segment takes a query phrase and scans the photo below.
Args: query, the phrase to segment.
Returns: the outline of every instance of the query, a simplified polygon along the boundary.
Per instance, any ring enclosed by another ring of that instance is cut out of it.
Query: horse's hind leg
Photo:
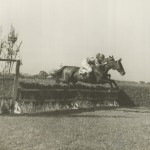
[[[59,78],[59,84],[60,82],[68,84],[70,82],[67,81],[63,78]]]
[[[58,78],[58,81],[66,84],[73,83],[74,84],[75,83],[73,75],[73,73],[68,72],[64,72],[61,77],[62,78]]]
[[[66,74],[61,78],[59,78],[59,81],[66,84],[69,84],[70,80],[70,74]]]
[[[54,81],[58,84],[60,83],[60,80],[58,78]]]

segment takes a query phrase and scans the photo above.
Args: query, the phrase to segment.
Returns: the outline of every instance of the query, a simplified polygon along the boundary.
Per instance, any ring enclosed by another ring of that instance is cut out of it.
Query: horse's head
[[[113,55],[111,56],[109,56],[108,60],[110,61],[114,61],[115,60]]]
[[[112,68],[110,69],[117,70],[121,75],[125,75],[125,73],[122,63],[121,64],[122,59],[120,57],[120,59],[116,61],[113,57],[109,57],[109,61],[108,59],[107,64]]]

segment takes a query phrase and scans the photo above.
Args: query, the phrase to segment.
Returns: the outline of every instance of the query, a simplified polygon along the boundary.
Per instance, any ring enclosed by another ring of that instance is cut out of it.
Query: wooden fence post
[[[13,105],[12,110],[13,108],[12,112],[14,112],[14,105],[17,98],[17,94],[19,83],[18,79],[19,77],[20,61],[21,60],[17,60],[16,63],[16,71],[14,81],[13,93],[12,100],[12,107]]]

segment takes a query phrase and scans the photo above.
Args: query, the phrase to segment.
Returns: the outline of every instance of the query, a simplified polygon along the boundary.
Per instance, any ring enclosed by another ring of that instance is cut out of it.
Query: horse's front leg
[[[60,84],[60,82],[59,78],[56,78],[55,81],[57,84]]]
[[[117,83],[113,80],[110,80],[113,84],[115,87],[115,88],[119,88],[118,87]]]
[[[98,81],[97,80],[97,84],[106,84],[106,83],[110,85],[111,88],[113,88],[113,83],[112,85],[113,81],[109,79],[102,79]]]

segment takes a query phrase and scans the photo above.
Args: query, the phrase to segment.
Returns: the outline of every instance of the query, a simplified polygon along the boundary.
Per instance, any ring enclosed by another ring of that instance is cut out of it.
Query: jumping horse
[[[84,75],[84,76],[79,73],[79,69],[81,68],[74,66],[64,66],[58,70],[57,70],[50,75],[55,78],[56,82],[57,83],[58,83],[62,82],[67,84],[72,83],[74,84],[78,82],[78,81],[86,83],[99,84],[104,84],[108,83],[111,87],[118,87],[115,81],[110,79],[110,75],[108,73],[110,69],[115,70],[117,70],[121,75],[125,75],[125,72],[122,63],[121,64],[122,59],[116,60],[112,57],[110,55],[107,59],[106,57],[107,63],[103,65],[93,65],[91,66],[93,70],[91,73]]]

